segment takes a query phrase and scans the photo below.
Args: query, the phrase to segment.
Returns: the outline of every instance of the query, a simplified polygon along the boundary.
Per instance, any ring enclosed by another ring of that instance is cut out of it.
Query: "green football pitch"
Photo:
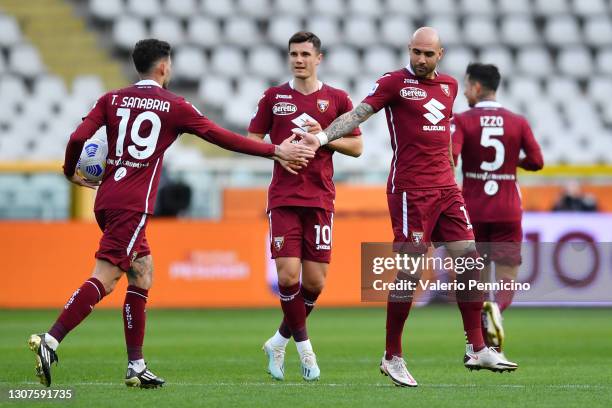
[[[510,309],[504,317],[508,341],[506,354],[521,365],[515,373],[468,372],[462,365],[464,342],[458,310],[451,306],[414,308],[405,328],[404,353],[410,370],[419,383],[418,389],[398,388],[378,372],[378,363],[384,348],[384,309],[318,309],[309,318],[309,330],[322,372],[321,381],[307,384],[301,379],[297,354],[293,344],[289,345],[286,360],[286,382],[275,382],[265,371],[265,358],[260,346],[273,332],[280,318],[280,310],[149,310],[144,352],[150,368],[168,382],[161,390],[127,389],[122,381],[126,366],[121,313],[117,310],[97,310],[63,342],[59,350],[60,363],[53,368],[53,388],[72,389],[75,395],[68,406],[103,407],[259,406],[266,407],[318,406],[411,407],[425,406],[492,407],[579,407],[612,406],[612,311],[608,309]],[[62,406],[57,402],[8,401],[9,389],[41,388],[34,375],[34,357],[26,345],[29,334],[47,329],[57,315],[57,311],[32,311],[0,310],[0,406]]]

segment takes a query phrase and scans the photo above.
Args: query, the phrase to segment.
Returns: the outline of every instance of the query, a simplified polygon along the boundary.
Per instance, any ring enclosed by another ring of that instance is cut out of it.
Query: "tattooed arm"
[[[334,120],[325,130],[314,135],[303,133],[298,134],[303,138],[302,143],[303,143],[315,150],[321,146],[348,134],[366,120],[374,113],[374,109],[368,104],[362,102],[352,110],[343,114]]]
[[[324,131],[327,136],[327,142],[330,142],[339,138],[349,133],[358,126],[369,118],[374,113],[374,109],[368,103],[360,103],[359,105],[349,112],[345,113],[334,120]]]

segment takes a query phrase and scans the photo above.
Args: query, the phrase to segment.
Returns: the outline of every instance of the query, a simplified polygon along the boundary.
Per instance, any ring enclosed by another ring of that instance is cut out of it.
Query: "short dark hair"
[[[470,63],[467,68],[466,73],[469,77],[470,81],[478,82],[485,88],[491,91],[496,91],[499,85],[501,80],[501,76],[499,71],[496,65],[491,64],[475,63]]]
[[[143,75],[149,73],[156,63],[161,59],[170,57],[171,51],[170,43],[156,39],[144,39],[137,42],[132,53],[132,57],[136,70]]]
[[[299,31],[290,38],[288,42],[288,47],[289,49],[292,43],[299,43],[308,42],[312,43],[315,49],[319,54],[321,51],[321,42],[320,38],[311,32],[303,31]]]

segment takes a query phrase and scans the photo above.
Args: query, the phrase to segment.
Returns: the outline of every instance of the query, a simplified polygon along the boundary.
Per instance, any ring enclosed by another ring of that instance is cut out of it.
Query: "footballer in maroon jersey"
[[[347,134],[377,111],[385,109],[393,151],[393,155],[387,187],[388,201],[396,249],[410,255],[417,256],[424,253],[431,242],[444,243],[450,255],[456,258],[472,259],[471,265],[479,265],[472,228],[462,196],[454,178],[454,169],[451,149],[450,124],[453,103],[458,89],[456,80],[435,70],[444,52],[437,32],[432,27],[421,27],[414,33],[409,48],[411,61],[405,68],[385,74],[377,81],[369,95],[355,109],[341,116],[323,131],[315,135],[304,135],[301,142],[316,148]],[[482,368],[494,371],[509,371],[517,369],[517,365],[506,360],[495,351],[485,347],[481,331],[480,317],[482,306],[480,294],[474,291],[457,290],[456,295],[468,343],[463,363],[468,369]],[[386,349],[380,367],[382,373],[389,376],[397,386],[417,386],[416,382],[410,374],[402,357],[401,336],[412,302],[413,290],[390,291],[387,306]],[[464,283],[479,279],[480,268],[475,266],[456,277],[458,281]],[[399,271],[397,281],[414,281],[419,279],[421,270],[408,272]]]
[[[295,136],[289,137],[279,145],[261,144],[221,128],[205,117],[194,107],[182,98],[165,89],[171,76],[171,46],[163,41],[149,39],[137,42],[132,57],[141,80],[134,85],[104,94],[71,136],[67,146],[63,172],[69,180],[78,185],[95,188],[95,185],[75,174],[75,168],[84,143],[102,126],[106,126],[108,153],[106,170],[96,196],[95,217],[103,234],[96,256],[96,262],[93,274],[71,297],[48,333],[31,335],[29,343],[37,358],[37,375],[45,386],[51,383],[51,364],[57,360],[56,349],[65,336],[89,315],[96,304],[112,291],[123,273],[127,273],[128,285],[123,311],[128,366],[125,385],[154,389],[165,382],[147,369],[142,353],[145,324],[145,306],[152,281],[152,259],[145,232],[148,218],[154,208],[164,152],[182,133],[189,132],[227,149],[249,154],[298,162],[303,165],[315,155],[312,150],[299,150],[300,145],[291,143]]]
[[[543,168],[543,157],[539,146],[526,119],[504,108],[496,100],[496,93],[501,77],[497,67],[489,64],[473,63],[467,67],[465,79],[465,96],[471,109],[454,116],[452,137],[454,161],[460,155],[462,159],[463,194],[472,223],[479,251],[495,264],[495,280],[500,281],[510,281],[516,278],[521,261],[522,219],[521,197],[516,175],[517,168],[535,171]],[[495,302],[484,302],[483,315],[485,340],[489,346],[503,347],[504,333],[501,321],[501,314],[511,303],[514,291],[504,290],[495,293]],[[482,276],[489,280],[490,264],[486,265]],[[522,151],[525,157],[520,157]]]
[[[348,137],[331,143],[319,150],[306,167],[280,160],[275,161],[272,179],[268,191],[268,212],[270,223],[270,248],[277,267],[280,297],[284,318],[277,332],[264,345],[264,350],[268,356],[268,369],[273,378],[280,380],[284,379],[284,356],[286,344],[293,335],[300,356],[303,378],[308,381],[319,379],[319,370],[306,329],[306,320],[323,288],[331,255],[334,202],[335,194],[332,156],[335,151],[355,157],[361,155],[362,145],[359,128],[355,128]],[[343,113],[349,112],[353,107],[348,93],[318,81],[317,68],[322,58],[320,38],[309,32],[298,32],[289,39],[288,46],[289,63],[294,78],[287,83],[267,89],[260,100],[248,130],[250,138],[261,141],[268,133],[273,144],[283,140],[297,128],[306,131],[319,131]]]

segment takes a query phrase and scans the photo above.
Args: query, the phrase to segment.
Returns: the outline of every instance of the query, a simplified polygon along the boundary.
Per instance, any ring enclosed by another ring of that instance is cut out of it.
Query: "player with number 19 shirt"
[[[262,144],[225,130],[206,118],[184,99],[166,90],[171,74],[171,46],[167,43],[153,38],[137,42],[132,55],[135,67],[142,80],[135,84],[103,95],[71,136],[66,149],[63,174],[72,182],[80,186],[95,188],[94,184],[80,177],[74,171],[84,143],[102,127],[106,126],[108,149],[107,166],[95,201],[95,217],[103,234],[99,244],[93,275],[78,288],[63,308],[59,317],[47,333],[32,335],[29,340],[30,349],[36,353],[36,370],[41,382],[48,387],[51,383],[51,364],[57,361],[56,350],[63,339],[91,313],[95,305],[114,290],[116,284],[125,272],[129,284],[127,288],[123,310],[124,326],[128,363],[125,384],[132,387],[154,388],[163,385],[164,381],[147,368],[142,351],[146,321],[145,307],[152,281],[153,263],[146,237],[147,220],[154,208],[164,152],[182,133],[189,132],[227,149],[254,155],[304,162],[315,155],[312,150],[302,151],[288,139],[279,146]]]

